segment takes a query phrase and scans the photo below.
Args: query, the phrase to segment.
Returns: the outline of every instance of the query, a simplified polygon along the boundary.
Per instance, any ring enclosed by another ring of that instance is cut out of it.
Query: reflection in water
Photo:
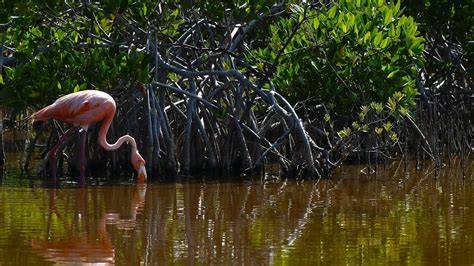
[[[463,180],[456,172],[445,171],[437,178],[420,171],[406,174],[395,168],[386,170],[383,175],[360,175],[360,167],[345,167],[330,180],[282,181],[250,180],[239,182],[157,184],[122,186],[51,190],[0,187],[0,263],[12,260],[17,264],[36,264],[40,262],[98,262],[132,265],[141,264],[278,264],[406,264],[474,264],[474,185],[472,177]]]
[[[47,261],[57,262],[114,263],[115,257],[115,250],[113,246],[111,237],[106,228],[106,224],[113,224],[123,230],[134,230],[137,214],[143,207],[146,191],[146,184],[136,186],[130,203],[127,203],[131,206],[130,213],[130,218],[123,219],[118,212],[109,212],[105,211],[102,215],[96,222],[95,234],[90,235],[87,231],[78,234],[72,233],[65,238],[61,238],[56,240],[52,238],[50,230],[52,215],[56,215],[60,222],[67,228],[70,226],[58,211],[56,204],[57,198],[57,189],[49,189],[49,202],[48,223],[46,229],[46,239],[32,239],[31,244],[32,248]],[[88,201],[86,188],[80,188],[72,190],[78,204],[75,215],[77,218],[74,222],[85,225],[90,223],[94,224],[94,221],[89,222],[89,215],[87,214],[86,207]]]

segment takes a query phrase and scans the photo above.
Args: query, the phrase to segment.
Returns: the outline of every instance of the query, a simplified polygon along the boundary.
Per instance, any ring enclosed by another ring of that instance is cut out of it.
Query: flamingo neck
[[[132,153],[136,152],[137,150],[137,146],[135,140],[135,139],[128,135],[121,136],[114,144],[109,144],[107,141],[106,136],[112,122],[112,117],[108,118],[106,118],[103,122],[101,127],[99,131],[99,144],[105,149],[109,151],[115,150],[117,149],[125,142],[129,143],[131,145]]]

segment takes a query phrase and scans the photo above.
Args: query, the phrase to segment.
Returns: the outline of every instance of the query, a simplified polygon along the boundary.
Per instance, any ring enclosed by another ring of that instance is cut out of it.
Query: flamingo
[[[85,185],[85,148],[87,131],[90,125],[96,122],[103,121],[99,130],[98,137],[99,144],[106,150],[110,151],[118,149],[125,141],[131,145],[131,162],[138,175],[137,179],[139,183],[145,183],[147,176],[145,166],[145,161],[138,151],[135,139],[127,134],[121,137],[113,144],[109,144],[106,139],[106,136],[115,114],[116,110],[116,104],[112,96],[104,92],[96,90],[85,90],[65,95],[59,98],[52,104],[32,114],[33,123],[46,121],[52,119],[74,125],[81,128],[80,167],[80,185]],[[56,181],[56,154],[58,150],[67,137],[73,132],[74,127],[70,127],[63,135],[49,153],[52,179],[53,185]]]

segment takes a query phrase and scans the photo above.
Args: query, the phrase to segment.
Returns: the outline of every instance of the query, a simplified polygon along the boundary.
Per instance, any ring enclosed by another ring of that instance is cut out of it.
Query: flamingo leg
[[[60,148],[66,139],[72,134],[74,130],[75,129],[71,127],[61,136],[59,140],[56,144],[50,151],[49,154],[50,158],[51,174],[51,179],[52,185],[56,185],[57,169],[56,160],[57,156],[57,152]]]
[[[85,162],[85,150],[87,138],[87,131],[82,129],[81,130],[80,132],[81,136],[80,155],[80,166],[79,164],[80,170],[80,177],[79,182],[80,186],[84,186],[85,184],[85,167],[86,169]]]

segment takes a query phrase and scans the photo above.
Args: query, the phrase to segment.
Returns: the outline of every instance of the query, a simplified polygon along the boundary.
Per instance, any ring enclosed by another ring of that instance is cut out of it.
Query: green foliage
[[[147,36],[127,36],[126,25],[121,19],[135,22],[143,28],[157,31],[160,41],[164,43],[175,41],[182,33],[188,20],[193,19],[193,14],[202,14],[210,19],[225,23],[245,23],[272,8],[273,2],[264,0],[258,1],[243,0],[230,2],[214,1],[204,1],[191,5],[190,1],[171,1],[158,4],[154,1],[116,1],[97,3],[84,7],[80,1],[59,2],[51,1],[33,1],[9,2],[1,12],[3,21],[9,23],[2,37],[6,46],[14,50],[12,54],[17,60],[15,65],[4,66],[4,72],[0,81],[5,86],[0,95],[3,105],[24,107],[34,103],[41,105],[62,94],[88,88],[106,89],[115,86],[122,80],[146,82],[149,78],[148,70],[152,59],[143,49],[147,41]],[[409,106],[414,103],[410,100],[415,93],[413,80],[422,64],[423,39],[417,36],[417,27],[412,18],[401,15],[399,4],[368,0],[344,1],[320,9],[308,9],[300,4],[288,3],[288,15],[269,24],[269,31],[265,32],[265,25],[256,30],[255,46],[261,45],[268,38],[268,46],[255,50],[248,55],[257,68],[268,73],[274,71],[276,86],[294,101],[310,97],[327,102],[332,106],[353,106],[354,102],[384,101],[396,91],[404,92]],[[64,12],[74,7],[75,12]]]
[[[416,93],[415,79],[423,63],[422,54],[424,47],[424,39],[418,36],[417,26],[412,17],[403,16],[400,7],[400,2],[387,4],[383,1],[365,0],[352,1],[348,0],[341,0],[331,6],[325,6],[320,10],[306,9],[302,6],[293,5],[290,16],[280,19],[276,24],[269,27],[271,34],[268,41],[268,46],[262,48],[252,54],[256,67],[269,71],[276,65],[274,82],[277,88],[295,101],[314,97],[317,101],[328,102],[334,107],[346,106],[345,111],[364,102],[384,102],[396,92],[404,93],[407,106],[414,105],[413,97]]]
[[[413,118],[407,107],[409,99],[401,92],[395,92],[392,96],[387,99],[387,104],[385,105],[376,102],[372,102],[369,104],[361,106],[358,111],[358,115],[349,127],[345,127],[337,132],[340,138],[345,139],[355,135],[359,135],[367,133],[374,133],[380,142],[388,147],[398,143],[400,131],[400,124],[398,122],[401,117]]]
[[[31,1],[27,3],[10,4],[8,12],[10,14],[6,30],[1,37],[6,47],[11,47],[13,52],[9,54],[16,59],[14,64],[4,66],[3,85],[0,96],[3,105],[22,109],[33,104],[44,105],[58,96],[79,90],[96,88],[107,89],[117,85],[122,80],[146,82],[149,78],[148,69],[151,57],[143,51],[131,46],[127,39],[129,37],[121,33],[122,25],[116,22],[116,12],[120,12],[123,2],[113,1],[97,6],[84,7],[80,1],[69,1],[68,4],[38,1]],[[132,17],[138,8],[127,10]],[[127,43],[127,50],[120,46]],[[68,12],[72,7],[76,12]]]
[[[133,1],[119,0],[96,2],[87,5],[78,0],[66,1],[6,1],[0,11],[0,23],[8,23],[4,32],[0,30],[0,38],[8,49],[3,52],[4,56],[15,57],[15,63],[3,66],[3,73],[0,77],[0,85],[4,85],[0,93],[0,98],[3,105],[22,109],[33,104],[43,105],[50,102],[58,96],[78,90],[99,88],[103,90],[114,87],[121,82],[148,82],[152,74],[148,71],[152,65],[152,56],[146,50],[147,45],[154,40],[153,33],[157,33],[161,49],[168,48],[167,44],[176,42],[189,24],[199,16],[225,24],[244,23],[258,16],[261,12],[270,10],[274,3],[268,0],[210,1],[201,1],[194,3],[188,0],[159,2],[148,0]],[[130,28],[135,25],[148,31],[152,35]],[[213,36],[205,36],[204,40]],[[203,46],[211,46],[205,42]]]
[[[194,9],[199,13],[213,20],[220,21],[234,22],[241,23],[245,23],[254,18],[263,12],[268,12],[275,3],[275,1],[267,0],[247,0],[225,1],[216,0],[200,1],[195,1],[186,0],[182,1],[178,1],[183,8],[188,9]]]

